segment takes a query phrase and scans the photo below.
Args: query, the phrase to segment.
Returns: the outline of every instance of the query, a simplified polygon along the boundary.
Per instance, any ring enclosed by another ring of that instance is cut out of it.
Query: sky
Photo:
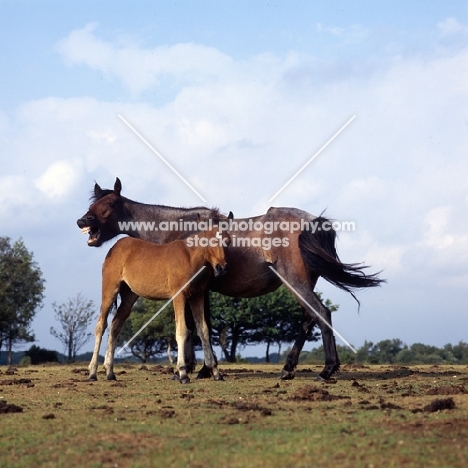
[[[438,346],[468,340],[468,152],[468,1],[405,2],[203,1],[79,2],[0,0],[0,235],[23,240],[41,269],[46,282],[45,299],[32,324],[38,346],[62,351],[62,345],[48,331],[57,326],[52,304],[66,302],[80,293],[100,305],[101,265],[112,241],[99,248],[88,247],[75,222],[88,210],[90,193],[96,180],[103,188],[112,188],[116,177],[122,179],[123,195],[140,202],[190,207],[203,203],[125,123],[122,116],[199,192],[209,206],[242,218],[262,214],[271,206],[289,206],[355,224],[355,231],[338,233],[337,251],[346,263],[366,263],[388,281],[382,287],[358,292],[361,309],[349,295],[320,279],[316,288],[341,307],[332,317],[337,331],[354,346],[396,337],[408,344],[423,343]],[[305,169],[269,203],[272,196],[314,156]]]

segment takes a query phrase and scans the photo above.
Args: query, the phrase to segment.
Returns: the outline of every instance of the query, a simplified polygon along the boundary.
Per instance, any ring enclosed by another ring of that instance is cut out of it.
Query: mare
[[[319,277],[352,294],[355,289],[379,286],[384,281],[375,274],[365,274],[365,265],[344,263],[338,257],[335,246],[336,232],[332,229],[330,220],[322,216],[316,217],[309,213],[295,208],[271,207],[265,214],[247,219],[236,219],[236,223],[229,227],[229,233],[233,242],[226,251],[226,259],[230,268],[224,276],[209,279],[208,289],[228,296],[249,298],[266,294],[275,290],[283,283],[280,277],[287,281],[303,310],[303,326],[283,369],[280,378],[285,379],[293,378],[299,354],[312,327],[317,323],[321,332],[325,356],[325,365],[318,378],[328,380],[340,367],[333,330],[330,310],[324,306],[313,291]],[[212,216],[220,221],[224,218],[215,210],[203,207],[183,208],[143,204],[121,196],[122,184],[117,177],[113,189],[102,189],[96,182],[91,205],[85,215],[77,221],[78,226],[89,234],[88,245],[98,247],[104,242],[120,234],[143,239],[161,245],[184,235],[181,231],[162,229],[148,229],[149,226],[160,226],[172,222],[176,224],[195,219],[198,213],[205,219]],[[197,377],[206,377],[209,373],[204,366]]]
[[[164,245],[160,245],[129,237],[120,239],[109,251],[103,264],[102,273],[102,301],[100,314],[95,331],[96,340],[93,354],[89,367],[89,380],[97,380],[98,355],[109,312],[116,303],[117,295],[120,295],[120,304],[112,321],[104,363],[108,380],[115,380],[115,375],[113,370],[114,356],[118,335],[136,300],[140,297],[151,299],[173,299],[178,349],[183,350],[189,332],[185,320],[185,304],[189,303],[204,352],[205,364],[216,380],[222,380],[211,345],[208,326],[204,320],[204,292],[211,277],[222,276],[226,271],[227,266],[224,248],[230,244],[230,236],[216,227],[216,232],[212,230],[197,234],[196,239],[188,237],[184,240],[176,240]],[[189,383],[189,378],[183,352],[178,351],[177,367],[180,383]]]

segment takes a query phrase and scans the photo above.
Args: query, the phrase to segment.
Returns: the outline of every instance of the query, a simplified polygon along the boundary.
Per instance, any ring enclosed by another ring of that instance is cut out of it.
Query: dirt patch
[[[264,416],[268,416],[272,415],[272,411],[268,408],[264,407],[261,406],[256,403],[250,403],[242,401],[238,401],[240,402],[235,402],[233,405],[234,408],[241,411],[257,411]]]
[[[291,398],[296,401],[330,401],[340,399],[349,399],[349,396],[340,396],[331,394],[326,390],[312,385],[308,385],[297,390],[291,395]]]
[[[157,372],[161,374],[174,374],[174,367],[170,366],[166,366],[158,364],[149,368],[148,370],[152,372]],[[139,370],[147,370],[145,369],[139,368],[141,369]],[[141,367],[145,367],[147,366],[143,366]]]
[[[429,389],[426,393],[426,395],[449,395],[464,394],[468,393],[464,385],[462,384],[457,384],[459,385],[454,385],[442,386],[434,388]]]
[[[18,413],[23,411],[23,408],[19,406],[13,404],[9,404],[5,401],[4,400],[0,400],[0,414],[13,413]]]
[[[452,398],[448,398],[446,399],[437,399],[433,401],[429,404],[424,407],[422,411],[429,412],[434,412],[442,410],[450,410],[454,409],[456,405]]]
[[[0,382],[0,386],[5,385],[3,386],[12,385],[24,385],[28,387],[33,387],[34,385],[30,379],[20,378],[18,379],[9,379],[1,380]]]

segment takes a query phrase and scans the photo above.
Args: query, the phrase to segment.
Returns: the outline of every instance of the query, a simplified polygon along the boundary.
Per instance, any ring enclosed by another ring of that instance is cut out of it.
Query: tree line
[[[395,364],[399,365],[422,364],[468,364],[468,343],[461,341],[457,344],[447,344],[441,347],[432,346],[420,343],[415,343],[409,346],[399,339],[387,339],[374,343],[367,340],[355,353],[346,346],[341,345],[337,345],[337,350],[342,364]],[[302,364],[310,363],[317,364],[322,364],[324,359],[324,354],[323,347],[321,346],[309,352],[302,352],[299,361]],[[280,357],[280,360],[285,360],[288,350]]]

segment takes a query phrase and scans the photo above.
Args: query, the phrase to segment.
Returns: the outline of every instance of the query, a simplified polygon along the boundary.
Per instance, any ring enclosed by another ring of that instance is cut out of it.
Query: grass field
[[[294,381],[278,381],[281,365],[220,365],[226,381],[200,380],[184,386],[170,379],[169,369],[162,366],[116,365],[117,382],[108,382],[102,373],[98,382],[87,382],[86,364],[70,366],[60,365],[0,368],[0,466],[5,467],[242,467],[468,467],[468,366],[344,366],[331,383],[321,383],[314,380],[321,367],[300,366]]]

